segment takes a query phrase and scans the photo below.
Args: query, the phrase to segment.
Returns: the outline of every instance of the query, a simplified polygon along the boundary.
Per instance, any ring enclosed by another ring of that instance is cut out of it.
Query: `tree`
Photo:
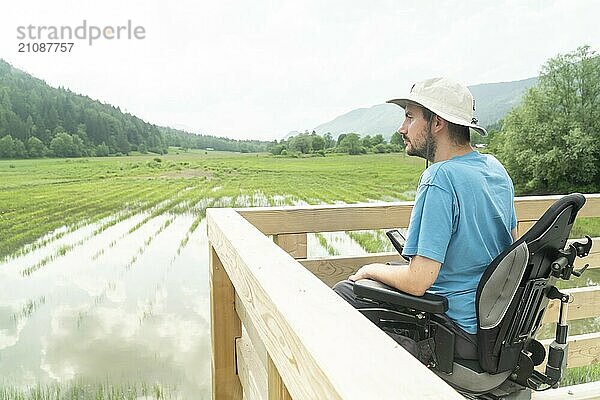
[[[50,148],[55,156],[62,157],[73,157],[76,153],[74,141],[72,136],[65,132],[60,132],[51,140],[50,144]]]
[[[87,149],[86,149],[82,139],[77,135],[73,134],[75,135],[72,135],[73,145],[73,149],[72,156],[76,157],[80,157],[85,154],[87,153]]]
[[[390,144],[395,145],[397,145],[402,147],[404,142],[402,136],[399,132],[397,132],[397,131],[393,133],[390,140]]]
[[[35,158],[42,157],[44,156],[47,150],[45,146],[41,140],[36,137],[32,137],[27,141],[27,146],[29,157]]]
[[[286,148],[284,144],[275,144],[270,147],[269,146],[269,150],[272,154],[277,155],[281,155],[282,153]]]
[[[15,156],[15,148],[14,141],[11,135],[6,135],[0,139],[0,158],[14,158]]]
[[[369,135],[365,135],[367,136],[362,137],[361,142],[362,146],[363,146],[367,148],[371,148],[373,145],[373,141],[371,136]]]
[[[335,147],[336,143],[336,142],[331,133],[330,132],[326,132],[323,137],[325,141],[325,147],[326,149]]]
[[[303,133],[289,139],[289,146],[290,150],[296,151],[305,154],[309,153],[312,149],[312,142],[311,137],[307,133]]]
[[[378,134],[372,137],[372,145],[375,146],[379,145],[380,144],[385,144],[385,140],[382,134]]]
[[[352,155],[356,155],[361,153],[361,143],[360,136],[355,133],[348,133],[342,140],[339,146],[342,150],[342,151],[347,152]]]
[[[600,57],[586,45],[573,52],[550,59],[542,68],[538,84],[527,92],[521,105],[509,113],[503,122],[501,131],[495,134],[490,144],[490,150],[497,154],[508,170],[518,191],[539,194],[577,191],[592,192],[600,190],[600,116]]]
[[[130,145],[127,139],[127,135],[125,134],[126,133],[121,131],[117,133],[116,138],[116,145],[117,151],[123,154],[129,154],[130,149]]]
[[[89,139],[87,133],[87,129],[85,124],[79,124],[75,133],[80,139],[81,137],[82,142],[86,144],[89,144]]]
[[[374,151],[377,153],[385,153],[386,151],[386,145],[382,143],[380,143],[374,146]]]
[[[311,144],[312,150],[316,152],[320,150],[324,150],[325,148],[325,143],[326,143],[324,138],[318,135],[314,134],[315,135],[311,135]]]
[[[108,146],[103,142],[101,144],[97,146],[96,151],[96,156],[101,157],[105,157],[109,155],[110,151]]]
[[[19,139],[15,138],[13,142],[14,144],[14,157],[17,158],[26,158],[27,156],[27,152],[24,143]]]

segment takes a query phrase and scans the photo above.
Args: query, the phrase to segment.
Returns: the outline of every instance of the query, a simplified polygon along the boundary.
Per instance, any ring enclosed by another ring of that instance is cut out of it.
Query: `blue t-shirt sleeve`
[[[452,194],[446,190],[436,185],[424,184],[419,187],[416,197],[408,229],[406,242],[403,253],[404,255],[411,256],[418,255],[429,258],[441,263],[444,263],[445,258],[451,236],[454,231],[454,205]]]
[[[510,227],[511,231],[515,228],[517,227],[517,222],[516,215],[514,207],[514,203],[513,202],[512,213],[511,221],[511,225]]]
[[[514,187],[512,184],[512,180],[509,179],[511,186],[511,200],[512,198],[511,205],[511,214],[512,212],[511,221],[511,231],[515,228],[517,227],[517,222],[516,213],[514,205]]]

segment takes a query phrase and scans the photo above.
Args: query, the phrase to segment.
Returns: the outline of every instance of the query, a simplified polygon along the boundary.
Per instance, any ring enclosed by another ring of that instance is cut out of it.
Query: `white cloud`
[[[468,84],[521,79],[536,75],[541,65],[549,58],[588,43],[598,51],[600,43],[595,15],[600,11],[600,4],[592,0],[572,1],[480,1],[412,2],[389,0],[370,1],[241,1],[213,2],[188,0],[177,2],[141,1],[85,3],[68,0],[58,0],[53,2],[31,1],[6,4],[0,19],[0,56],[17,66],[45,80],[111,103],[154,123],[188,125],[204,133],[243,138],[277,138],[292,130],[309,129],[353,108],[377,104],[405,92],[413,81],[435,75],[449,75]],[[78,44],[73,54],[17,54],[16,26],[32,24],[45,25],[80,24],[83,19],[95,25],[118,25],[131,21],[145,27],[148,37],[142,41],[99,42],[90,47]]]

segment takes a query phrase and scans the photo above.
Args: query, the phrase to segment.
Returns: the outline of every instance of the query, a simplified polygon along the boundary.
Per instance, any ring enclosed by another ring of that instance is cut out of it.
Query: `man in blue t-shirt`
[[[470,128],[485,137],[486,133],[473,116],[474,103],[471,93],[467,88],[447,78],[433,78],[415,84],[407,97],[388,101],[404,108],[406,118],[399,130],[405,142],[407,154],[424,158],[433,164],[427,168],[420,178],[403,254],[411,257],[410,263],[403,265],[369,264],[362,267],[346,281],[339,282],[333,289],[356,308],[371,307],[371,304],[356,298],[352,292],[353,281],[366,278],[376,280],[413,295],[422,296],[426,291],[447,297],[449,305],[447,315],[452,322],[466,333],[466,337],[474,335],[477,329],[475,295],[480,278],[490,262],[511,244],[516,236],[516,218],[514,208],[514,191],[511,179],[499,161],[491,155],[481,154],[470,146]]]

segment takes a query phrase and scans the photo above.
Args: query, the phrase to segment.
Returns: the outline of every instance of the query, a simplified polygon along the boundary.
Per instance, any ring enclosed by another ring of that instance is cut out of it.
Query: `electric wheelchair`
[[[555,284],[558,279],[569,280],[572,275],[581,276],[587,265],[579,271],[574,270],[575,257],[584,257],[590,252],[592,241],[588,235],[584,243],[575,242],[567,245],[567,240],[576,216],[585,203],[585,197],[580,194],[570,194],[556,201],[524,235],[492,261],[482,276],[476,292],[476,306],[478,329],[474,341],[443,314],[448,308],[447,298],[428,293],[420,297],[409,295],[378,282],[366,279],[355,282],[354,293],[360,298],[374,303],[373,307],[358,310],[393,337],[400,335],[411,338],[422,348],[428,349],[426,359],[421,359],[438,375],[466,397],[482,399],[529,399],[533,390],[542,390],[557,387],[566,366],[568,325],[566,319],[569,296],[556,288]],[[560,300],[560,310],[555,339],[549,349],[544,373],[533,368],[546,361],[546,349],[534,338],[542,323],[544,313],[551,298]]]

